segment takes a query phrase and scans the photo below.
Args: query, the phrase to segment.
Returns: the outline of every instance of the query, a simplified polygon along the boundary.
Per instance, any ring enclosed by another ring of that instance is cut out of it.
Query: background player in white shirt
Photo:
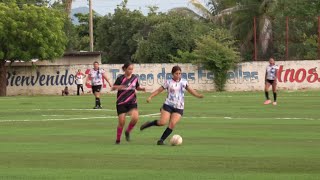
[[[272,58],[269,59],[269,64],[266,69],[265,80],[265,91],[266,101],[263,103],[266,104],[266,105],[271,103],[271,101],[269,97],[269,89],[271,85],[272,87],[273,94],[274,100],[273,105],[277,105],[277,79],[278,67],[279,66],[275,65],[275,60]]]
[[[110,88],[111,87],[112,87],[111,83],[110,83],[104,70],[99,68],[99,64],[96,60],[93,64],[94,66],[94,68],[90,70],[89,74],[86,81],[86,84],[90,84],[90,80],[91,81],[92,91],[95,97],[95,105],[94,109],[101,109],[100,94],[103,83],[103,79],[105,79],[108,83]]]
[[[203,98],[203,94],[200,94],[189,86],[187,80],[181,78],[181,68],[178,66],[174,66],[171,72],[173,76],[172,79],[166,80],[163,86],[156,90],[147,98],[147,102],[151,102],[151,99],[166,89],[168,94],[164,104],[161,109],[161,116],[159,120],[155,120],[151,122],[147,122],[143,124],[140,128],[140,130],[144,130],[146,128],[153,126],[164,126],[170,120],[168,127],[166,129],[157,143],[159,145],[163,145],[165,140],[172,132],[175,126],[179,121],[183,115],[184,105],[184,95],[186,90],[194,96],[199,98]]]
[[[82,73],[80,69],[78,69],[78,71],[75,76],[76,78],[76,82],[75,80],[77,87],[77,94],[79,97],[80,93],[80,89],[82,90],[82,94],[84,93],[83,86],[83,78],[87,77],[86,76],[86,75]]]

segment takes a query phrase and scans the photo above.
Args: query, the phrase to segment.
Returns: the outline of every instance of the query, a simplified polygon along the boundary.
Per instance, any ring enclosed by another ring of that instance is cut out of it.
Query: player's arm
[[[145,93],[146,89],[145,87],[141,87],[139,81],[137,81],[136,86],[136,90],[139,91],[144,91]]]
[[[126,88],[125,85],[121,85],[121,80],[118,78],[117,78],[114,84],[111,88],[112,91],[117,90],[121,90]]]
[[[146,91],[146,88],[144,87],[140,87],[140,86],[135,89],[138,91]]]
[[[111,86],[112,88],[112,86],[108,78],[107,77],[106,73],[105,74],[104,72],[103,77],[108,83],[110,88]]]
[[[151,93],[151,94],[147,99],[147,101],[148,103],[152,101],[150,100],[155,96],[156,96],[161,93],[164,89],[164,87],[162,86],[158,88],[158,89]]]
[[[125,90],[126,88],[126,86],[122,85],[118,85],[114,84],[111,88],[112,92],[114,90]]]
[[[186,88],[189,93],[194,96],[198,98],[203,98],[204,96],[203,95],[198,93],[197,91],[193,89],[189,86],[186,87],[188,88]]]
[[[267,71],[266,69],[265,76],[265,84],[267,81]]]
[[[89,85],[90,85],[90,83],[91,75],[89,73],[86,80],[86,84]]]

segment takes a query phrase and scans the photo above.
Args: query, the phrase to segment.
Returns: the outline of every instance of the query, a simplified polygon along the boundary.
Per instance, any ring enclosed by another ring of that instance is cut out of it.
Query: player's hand
[[[109,82],[109,86],[111,89],[112,86]]]
[[[148,103],[152,102],[151,101],[151,97],[148,97],[146,101]]]
[[[201,93],[200,95],[199,93],[198,98],[203,98],[204,97]]]

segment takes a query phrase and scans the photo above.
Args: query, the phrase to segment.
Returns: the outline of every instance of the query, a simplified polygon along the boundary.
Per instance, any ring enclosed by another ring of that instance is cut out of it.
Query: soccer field
[[[180,134],[183,138],[183,146],[157,146],[156,142],[166,127],[152,127],[140,133],[139,127],[144,121],[157,119],[159,115],[159,109],[164,101],[165,93],[153,98],[152,104],[147,104],[145,100],[149,93],[138,94],[140,120],[131,135],[132,142],[126,142],[123,134],[121,145],[115,145],[117,120],[115,108],[115,94],[103,94],[102,99],[103,110],[93,110],[94,100],[93,95],[63,97],[59,96],[11,97],[0,97],[0,179],[95,179],[145,179],[149,180],[160,179],[191,179],[225,179],[258,180],[268,179],[285,180],[299,179],[316,180],[320,179],[320,91],[298,92],[278,92],[278,106],[268,105],[263,105],[264,97],[263,92],[215,93],[205,93],[205,99],[198,99],[187,93],[185,114],[169,138],[174,134]]]

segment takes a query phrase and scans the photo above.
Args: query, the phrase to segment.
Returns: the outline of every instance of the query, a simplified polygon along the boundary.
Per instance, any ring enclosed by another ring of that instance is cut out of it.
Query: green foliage
[[[71,40],[72,43],[70,43],[70,49],[78,51],[90,51],[90,46],[89,27],[89,14],[75,14],[75,17],[77,17],[79,21],[79,25],[73,25],[73,37]],[[97,29],[99,23],[102,17],[98,16],[94,11],[93,13],[93,29],[94,29],[93,33],[94,41],[93,39],[94,45],[94,50],[97,50],[96,46],[98,37],[99,37],[98,31],[95,31],[95,29]]]
[[[132,60],[132,56],[135,52],[137,48],[137,42],[133,36],[143,29],[145,20],[145,18],[141,12],[137,10],[131,11],[126,7],[126,2],[124,2],[116,8],[114,14],[109,14],[103,17],[100,22],[96,31],[99,36],[97,39],[97,48],[102,51],[105,52],[103,62],[114,63],[123,63]]]
[[[317,59],[317,44],[315,43],[318,29],[318,20],[317,18],[320,13],[320,1],[309,1],[304,0],[295,2],[287,1],[283,1],[278,3],[278,10],[274,11],[273,30],[274,35],[277,40],[274,44],[274,49],[277,58],[284,58],[285,56],[286,28],[285,24],[287,16],[289,19],[289,59]]]
[[[203,22],[197,20],[191,17],[185,17],[181,16],[177,13],[171,12],[172,13],[159,15],[155,17],[150,16],[148,19],[153,25],[151,25],[150,32],[148,36],[140,39],[137,51],[134,55],[135,60],[144,63],[159,63],[172,62],[172,57],[177,55],[178,50],[191,52],[195,47],[195,39],[209,31],[211,26]]]
[[[6,5],[0,2],[0,16],[2,17],[0,20],[0,37],[1,41],[0,48],[0,57],[1,61],[8,60],[21,60],[28,61],[34,58],[42,60],[44,59],[49,60],[62,56],[65,49],[66,37],[64,31],[63,33],[64,17],[59,12],[45,7],[39,7],[32,5],[23,5],[20,9],[16,4]]]
[[[227,71],[233,68],[239,61],[239,56],[237,51],[234,47],[235,43],[231,34],[227,30],[221,29],[215,29],[209,34],[203,36],[196,41],[196,47],[194,51],[190,53],[191,52],[179,52],[180,57],[176,57],[175,60],[179,60],[179,58],[182,62],[186,62],[190,61],[197,64],[203,65],[205,69],[212,71],[214,75],[214,83],[217,91],[223,91],[227,80]]]

